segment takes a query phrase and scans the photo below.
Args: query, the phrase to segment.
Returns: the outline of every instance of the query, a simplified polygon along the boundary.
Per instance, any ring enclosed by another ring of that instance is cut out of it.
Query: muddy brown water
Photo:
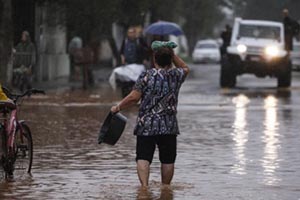
[[[179,199],[271,199],[296,200],[300,199],[300,136],[299,131],[300,117],[299,92],[297,88],[292,90],[292,95],[284,96],[278,95],[278,91],[269,87],[249,90],[239,89],[227,91],[219,89],[215,83],[210,83],[213,72],[217,71],[217,66],[202,69],[186,82],[181,92],[178,112],[181,134],[178,138],[178,150],[175,173],[173,184],[169,187],[162,187],[160,183],[160,164],[156,153],[151,168],[150,185],[148,190],[140,190],[135,165],[135,138],[132,133],[135,123],[137,106],[123,112],[128,118],[126,129],[119,142],[114,146],[102,144],[97,145],[97,136],[101,123],[112,105],[120,99],[118,93],[113,93],[107,84],[99,88],[84,92],[78,90],[72,91],[51,91],[45,96],[37,96],[25,101],[22,107],[21,117],[27,120],[32,130],[34,145],[34,162],[31,176],[15,177],[14,181],[7,182],[2,180],[0,184],[0,199],[162,199],[166,200]],[[197,90],[198,86],[209,89]]]

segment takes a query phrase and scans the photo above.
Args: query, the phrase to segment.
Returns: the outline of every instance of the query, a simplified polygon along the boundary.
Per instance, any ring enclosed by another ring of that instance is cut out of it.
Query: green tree
[[[247,2],[245,11],[243,16],[246,18],[253,19],[272,20],[281,21],[282,19],[282,10],[287,7],[290,11],[290,13],[293,18],[300,19],[300,13],[298,12],[300,8],[300,1],[296,0],[279,0],[273,1],[275,0],[266,0],[262,1],[258,0],[254,0]]]
[[[92,39],[99,41],[103,39],[107,39],[110,43],[114,55],[117,59],[119,57],[117,48],[112,36],[112,23],[118,23],[126,28],[131,25],[135,25],[142,24],[144,20],[144,15],[146,12],[150,1],[146,0],[139,1],[133,0],[89,0],[88,2],[81,0],[66,0],[65,3],[67,18],[67,25],[70,38],[74,35],[80,35],[83,39],[84,43],[88,42]]]
[[[165,1],[157,0],[151,0],[153,1],[148,1],[148,3],[144,3],[148,6],[148,11],[150,11],[151,15],[151,21],[152,23],[157,21],[160,20],[171,21],[176,22],[177,20],[178,15],[180,14],[179,11],[180,7],[179,9],[180,4],[179,4],[181,0],[163,0]]]
[[[151,18],[150,22],[155,22],[158,20],[163,20],[176,22],[181,25],[189,41],[190,51],[198,39],[211,36],[215,27],[222,15],[220,11],[220,3],[233,5],[239,0],[214,0],[210,1],[200,0],[191,0],[187,1],[181,0],[138,0],[89,0],[88,2],[81,0],[59,0],[65,4],[67,24],[69,36],[78,35],[82,37],[85,42],[90,41],[91,37],[99,41],[103,39],[109,39],[114,55],[118,58],[118,51],[112,37],[112,24],[117,23],[125,28],[131,25],[143,25],[144,23],[146,13],[151,13]],[[42,2],[46,0],[38,0]]]
[[[213,36],[213,28],[217,25],[219,20],[222,16],[219,6],[219,1],[215,0],[210,1],[198,0],[189,0],[188,2],[184,1],[179,1],[180,15],[185,19],[185,23],[183,26],[184,31],[188,39],[189,48],[190,54],[197,40],[204,38]]]

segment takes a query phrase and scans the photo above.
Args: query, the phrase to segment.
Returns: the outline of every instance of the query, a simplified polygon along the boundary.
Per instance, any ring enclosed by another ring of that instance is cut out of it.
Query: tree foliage
[[[263,0],[265,1],[257,0],[241,0],[238,6],[237,2],[233,2],[238,9],[236,11],[237,15],[245,18],[252,19],[272,20],[281,21],[282,19],[282,10],[287,7],[290,11],[291,16],[296,19],[300,19],[300,13],[298,12],[300,8],[300,1],[298,0]],[[231,0],[234,1],[239,1],[237,0]]]
[[[87,40],[91,37],[111,37],[111,25],[115,22],[127,27],[130,25],[140,24],[143,23],[143,15],[145,12],[145,5],[144,1],[126,0],[106,0],[102,1],[96,0],[89,0],[88,2],[81,0],[66,0],[67,21],[68,29],[71,33],[80,35]]]
[[[214,29],[224,17],[221,8],[224,7],[234,11],[234,15],[246,18],[257,19],[281,20],[281,11],[283,7],[289,7],[293,16],[300,18],[300,13],[296,12],[300,5],[300,1],[294,0],[241,0],[191,0],[187,1],[181,0],[138,0],[89,0],[88,2],[81,0],[66,0],[67,14],[68,30],[72,33],[80,34],[87,41],[90,37],[106,38],[111,38],[111,26],[114,21],[125,28],[131,25],[144,25],[145,17],[148,12],[151,16],[150,23],[159,20],[173,21],[181,25],[188,39],[189,45],[191,50],[198,39],[205,38],[213,36]]]
[[[219,6],[219,1],[207,1],[191,0],[187,2],[183,1],[180,1],[180,6],[181,10],[180,14],[185,20],[185,24],[184,22],[183,28],[188,39],[189,47],[191,51],[195,44],[197,40],[203,38],[212,37],[213,33],[213,30],[215,26],[221,18],[222,14],[219,9],[218,4]]]
[[[218,6],[220,0],[207,1],[203,0],[191,0],[187,1],[181,0],[138,0],[105,0],[101,1],[97,0],[89,0],[87,5],[86,1],[80,0],[66,0],[68,30],[74,34],[79,34],[86,40],[94,36],[110,38],[111,34],[111,25],[115,22],[123,26],[126,28],[131,25],[144,25],[145,17],[147,13],[150,13],[152,22],[159,20],[164,20],[178,22],[182,25],[185,32],[190,42],[191,47],[197,39],[211,35],[215,24],[221,16]]]

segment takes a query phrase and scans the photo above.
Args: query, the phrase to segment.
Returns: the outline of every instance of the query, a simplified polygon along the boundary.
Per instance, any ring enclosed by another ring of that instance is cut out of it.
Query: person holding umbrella
[[[155,68],[148,70],[140,75],[131,93],[126,97],[117,105],[111,108],[111,112],[116,113],[129,107],[135,104],[141,100],[137,122],[134,132],[137,138],[136,151],[137,173],[142,186],[147,188],[149,180],[150,166],[151,165],[156,145],[159,147],[159,157],[161,164],[161,170],[162,184],[170,184],[174,173],[174,165],[176,157],[177,136],[179,133],[177,118],[176,119],[177,110],[178,96],[181,86],[189,72],[189,68],[183,60],[173,53],[172,48],[176,46],[173,42],[164,42],[154,41],[151,46],[154,51]],[[172,67],[174,63],[176,67]]]

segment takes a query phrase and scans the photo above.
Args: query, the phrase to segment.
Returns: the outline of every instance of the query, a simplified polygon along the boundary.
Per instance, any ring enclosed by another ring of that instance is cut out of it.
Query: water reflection
[[[240,95],[234,98],[233,99],[233,103],[234,103],[236,107],[235,116],[235,120],[233,126],[233,134],[232,132],[233,139],[235,143],[234,152],[237,162],[232,168],[232,172],[236,173],[237,174],[246,174],[245,168],[246,164],[245,150],[245,146],[248,140],[248,135],[249,131],[246,129],[247,123],[246,119],[247,111],[247,105],[250,101],[249,102],[249,98],[244,95]]]
[[[150,200],[154,199],[154,195],[148,188],[144,188],[142,187],[138,189],[137,194],[136,200]]]
[[[148,188],[146,188],[142,187],[138,189],[137,194],[137,198],[135,199],[140,200],[173,200],[174,198],[173,190],[172,186],[167,186],[165,185],[160,187],[160,194],[157,194],[153,191]],[[159,198],[156,196],[160,195]]]
[[[279,167],[278,150],[280,147],[279,134],[278,129],[279,131],[279,124],[277,118],[277,106],[278,102],[276,98],[273,96],[269,96],[264,100],[265,118],[264,125],[265,129],[264,132],[263,141],[265,144],[264,151],[264,155],[262,163],[262,165],[264,169],[264,183],[268,185],[276,185],[280,180],[276,175],[276,171]]]

